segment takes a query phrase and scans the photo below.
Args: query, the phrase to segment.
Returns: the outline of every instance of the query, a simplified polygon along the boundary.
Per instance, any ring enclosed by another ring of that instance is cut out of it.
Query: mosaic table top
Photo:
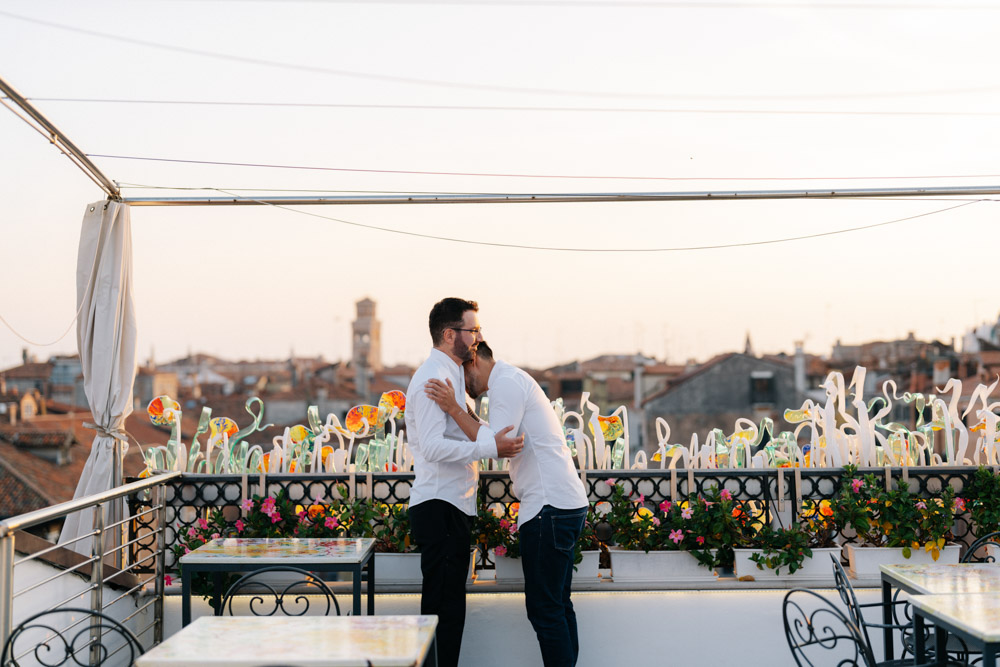
[[[296,564],[359,563],[374,548],[374,538],[340,538],[318,539],[278,538],[223,538],[213,540],[180,558],[181,564],[211,563],[215,564],[242,563],[249,559],[260,565]]]
[[[919,564],[881,565],[880,569],[883,574],[899,585],[907,587],[919,593],[930,594],[1000,593],[1000,565],[990,563],[938,564]]]
[[[986,643],[1000,643],[1000,597],[992,592],[966,595],[943,594],[935,595],[913,595],[909,599],[913,606],[921,610],[925,616],[948,622]]]
[[[421,664],[428,652],[437,624],[437,616],[349,616],[255,617],[251,616],[223,617],[206,616],[199,618],[139,658],[136,667],[175,667],[181,665],[206,665],[212,667],[252,667],[258,665],[292,664],[303,667],[402,667]]]

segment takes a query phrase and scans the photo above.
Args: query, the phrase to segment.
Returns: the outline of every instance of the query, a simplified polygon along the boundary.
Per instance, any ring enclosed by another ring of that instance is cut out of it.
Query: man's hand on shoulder
[[[507,434],[515,427],[509,426],[499,431],[495,436],[495,440],[497,448],[497,454],[498,458],[511,458],[516,456],[523,448],[524,435],[511,437]]]

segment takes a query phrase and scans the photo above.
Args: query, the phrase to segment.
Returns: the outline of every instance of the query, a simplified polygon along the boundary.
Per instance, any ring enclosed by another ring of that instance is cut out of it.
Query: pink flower
[[[675,528],[669,535],[669,539],[673,541],[675,544],[679,544],[683,539],[683,534],[681,530]]]
[[[185,554],[191,553],[191,549],[189,547],[185,546],[184,551]]]
[[[727,489],[723,489],[720,493],[720,498],[725,501],[730,500],[732,499],[732,495],[730,491]]]
[[[169,574],[165,574],[167,575],[164,575],[164,585],[167,586],[171,586],[172,584],[172,578]]]
[[[858,493],[865,483],[861,480],[856,478],[851,481],[852,492]]]
[[[658,526],[657,527],[661,525],[661,523],[660,519],[654,516],[651,520],[654,526]]]
[[[612,486],[616,484],[616,479],[614,478],[608,478],[607,477],[606,482],[609,486]]]
[[[244,522],[240,519],[238,519],[235,524],[235,526],[237,530],[237,532],[242,532],[245,526]]]
[[[304,520],[307,516],[307,511],[303,510],[297,513],[297,515],[300,520]]]
[[[927,508],[926,503],[922,501],[918,501],[915,505],[916,508],[920,510],[924,510]]]
[[[329,529],[334,529],[339,525],[339,521],[336,517],[328,516],[324,522],[324,526]]]
[[[638,502],[640,505],[644,503],[645,499],[645,498],[644,494],[640,494],[638,500]]]
[[[687,519],[691,519],[693,515],[693,510],[690,508],[684,508],[681,513],[682,518],[686,520]]]
[[[207,520],[203,518],[199,518],[198,523],[199,527],[203,530],[207,530],[208,528],[208,524]]]
[[[510,523],[509,521],[505,519],[501,519],[499,523],[500,528],[505,529],[509,527]]]
[[[216,532],[212,534],[211,539],[215,540],[216,539],[220,539],[221,536],[220,533]]]
[[[251,511],[253,507],[253,502],[249,499],[245,499],[239,504],[240,508],[244,511]]]
[[[187,534],[190,537],[194,537],[198,534],[197,533],[196,529],[193,527],[189,527]]]
[[[501,545],[496,547],[495,548],[495,555],[498,556],[505,556],[507,553],[507,548]]]
[[[704,536],[698,536],[696,539],[696,543],[699,545],[703,545],[705,541],[705,540]]]
[[[955,503],[955,512],[964,512],[966,509],[966,502],[963,498],[959,497],[955,497],[954,501]]]
[[[663,513],[669,512],[672,506],[672,502],[666,500],[660,503],[659,507]]]
[[[272,519],[272,524],[277,523],[281,521],[281,517],[279,513],[275,513],[271,515],[270,514],[271,521]]]

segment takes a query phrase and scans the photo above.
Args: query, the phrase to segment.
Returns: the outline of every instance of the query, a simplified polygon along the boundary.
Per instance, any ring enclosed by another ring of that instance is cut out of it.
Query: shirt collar
[[[434,346],[431,351],[430,356],[446,362],[452,367],[464,372],[464,370],[461,364],[457,364],[449,355]]]
[[[493,367],[487,381],[487,387],[491,389],[493,386],[493,379],[495,375],[498,375],[498,370],[503,362],[499,360],[495,360]]]

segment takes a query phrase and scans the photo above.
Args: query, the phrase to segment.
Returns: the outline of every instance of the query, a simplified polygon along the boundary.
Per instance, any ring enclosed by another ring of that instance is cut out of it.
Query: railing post
[[[154,583],[156,599],[154,605],[154,645],[162,642],[163,636],[164,578],[165,573],[166,545],[166,484],[161,484],[154,488],[153,496],[154,500],[154,506],[158,506],[156,524],[156,549],[155,562],[156,578]]]
[[[93,526],[95,533],[93,540],[93,561],[91,565],[91,609],[98,612],[103,612],[103,568],[105,545],[105,527],[104,504],[98,504],[93,507]],[[102,657],[100,653],[101,631],[101,625],[99,617],[93,616],[91,624],[90,664],[99,664]]]
[[[12,625],[13,579],[14,553],[15,537],[9,533],[0,538],[0,649],[4,646],[11,633]]]

